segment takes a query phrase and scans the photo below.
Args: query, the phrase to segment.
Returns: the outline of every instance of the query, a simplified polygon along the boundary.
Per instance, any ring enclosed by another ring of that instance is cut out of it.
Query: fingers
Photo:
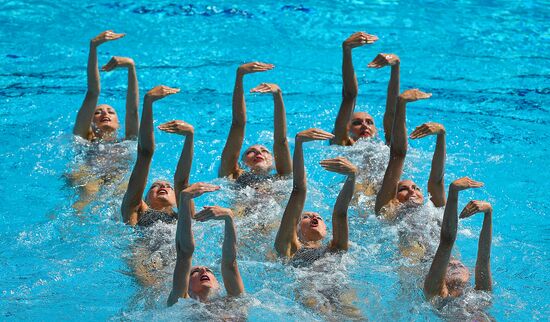
[[[220,189],[220,186],[210,184],[201,182],[192,185],[183,190],[186,194],[192,196],[190,197],[194,198],[198,197],[205,193],[210,192],[216,191]]]
[[[356,167],[347,159],[343,157],[336,157],[338,158],[328,159],[320,161],[320,164],[325,170],[338,173],[345,174],[351,174],[356,172]]]
[[[265,83],[263,83],[250,90],[251,93],[271,93],[272,91],[271,85],[270,87],[269,84]]]
[[[381,68],[387,65],[388,65],[388,61],[385,58],[385,54],[379,54],[366,66],[369,68]]]
[[[410,138],[413,139],[417,139],[425,137],[431,134],[433,134],[433,130],[426,124],[423,124],[419,126],[410,134]]]
[[[312,140],[326,140],[334,138],[333,134],[320,129],[313,128],[302,132],[304,136]]]
[[[193,132],[194,130],[193,126],[190,124],[180,120],[172,120],[174,121],[167,122],[160,125],[157,128],[163,132],[181,134],[188,134]]]
[[[117,57],[112,57],[108,63],[104,65],[101,69],[104,71],[110,71],[117,67],[118,63]]]
[[[260,62],[256,62],[252,63],[249,70],[252,72],[261,72],[273,69],[275,67],[273,64],[269,64]]]
[[[212,207],[204,207],[202,210],[195,214],[194,219],[200,222],[203,222],[208,220],[214,217],[215,215],[213,210]]]
[[[491,205],[487,202],[478,200],[472,200],[466,205],[460,214],[460,218],[462,219],[467,218],[477,213],[484,212],[484,213],[492,209]]]
[[[378,40],[378,36],[368,34],[364,32],[357,32],[348,37],[344,42],[344,46],[349,48],[353,48],[365,45],[366,44],[371,44]]]

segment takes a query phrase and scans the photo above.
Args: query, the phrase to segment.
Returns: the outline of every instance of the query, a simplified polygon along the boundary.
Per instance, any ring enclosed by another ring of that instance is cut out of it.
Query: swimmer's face
[[[349,129],[350,133],[350,137],[356,141],[361,138],[370,138],[374,137],[377,131],[372,116],[367,113],[363,112],[355,112],[352,116]]]
[[[470,278],[470,273],[467,267],[463,263],[456,259],[451,259],[449,262],[445,278],[445,282],[447,286],[455,288],[463,288],[468,282]]]
[[[194,298],[205,300],[209,295],[218,290],[220,286],[216,278],[213,273],[208,267],[204,266],[196,266],[191,269],[189,284],[189,295]]]
[[[111,106],[103,104],[96,107],[93,118],[93,124],[94,128],[98,129],[105,132],[109,132],[116,131],[120,126],[117,114],[115,110]]]
[[[413,181],[409,180],[403,180],[398,183],[398,185],[396,197],[399,202],[403,203],[407,203],[407,202],[418,205],[422,205],[424,201],[424,198],[421,190]]]
[[[311,212],[304,212],[301,219],[300,224],[300,228],[302,236],[306,241],[317,241],[321,240],[325,237],[327,233],[326,229],[326,225],[322,218],[317,213]]]
[[[264,173],[268,172],[272,169],[273,163],[273,159],[272,155],[266,147],[262,145],[253,145],[246,150],[243,155],[243,160],[246,165],[250,168],[252,172],[257,172]]]
[[[150,207],[154,209],[159,210],[168,206],[176,206],[176,198],[174,190],[172,186],[168,181],[158,180],[153,183],[148,191],[146,199]]]

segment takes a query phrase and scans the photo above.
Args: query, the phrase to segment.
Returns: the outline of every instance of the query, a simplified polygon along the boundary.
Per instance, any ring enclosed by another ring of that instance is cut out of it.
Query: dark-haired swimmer
[[[224,240],[222,248],[221,269],[224,285],[229,296],[238,296],[244,292],[244,285],[239,270],[236,258],[237,252],[237,241],[236,232],[233,221],[233,214],[230,209],[217,206],[210,206],[195,214],[195,207],[192,199],[198,197],[207,192],[218,190],[219,186],[202,183],[196,183],[181,191],[179,198],[179,217],[176,235],[177,262],[174,269],[172,290],[167,301],[168,306],[175,304],[179,298],[192,298],[204,302],[208,301],[212,296],[218,292],[220,286],[212,271],[206,266],[192,266],[192,261],[195,245],[191,223],[192,219],[202,222],[210,220],[223,220],[225,224]]]
[[[120,126],[117,114],[113,107],[106,104],[97,105],[100,93],[100,81],[97,57],[97,47],[106,42],[119,39],[125,36],[125,34],[118,34],[109,30],[101,33],[90,41],[90,47],[87,70],[87,93],[77,116],[73,131],[73,134],[81,137],[86,140],[93,141],[97,140],[106,141],[116,141],[116,136],[117,130]],[[129,58],[115,56],[101,69],[105,71],[111,71],[117,68],[122,67],[128,69],[128,85],[126,99],[125,134],[125,139],[135,139],[138,134],[138,121],[139,90],[134,61]]]
[[[335,123],[333,132],[336,137],[330,142],[333,144],[349,146],[354,144],[358,140],[362,138],[370,138],[375,137],[377,130],[372,116],[365,112],[354,112],[358,90],[358,84],[352,61],[352,49],[367,44],[372,44],[378,40],[377,36],[368,34],[363,32],[356,32],[342,43],[343,52],[342,73],[343,84],[342,97],[342,102]],[[391,66],[391,75],[388,87],[386,103],[386,109],[383,120],[386,144],[389,145],[395,107],[399,90],[399,69],[400,61],[398,55],[379,53],[372,62],[368,64],[368,68],[381,68],[385,66]]]
[[[232,108],[232,121],[230,130],[222,155],[218,176],[238,180],[243,174],[248,173],[250,178],[240,181],[256,181],[251,177],[268,177],[273,167],[273,156],[265,146],[259,145],[254,145],[248,148],[244,153],[242,157],[243,162],[251,171],[246,173],[239,165],[239,155],[244,139],[246,120],[246,107],[243,86],[243,78],[245,74],[267,71],[273,69],[274,65],[256,62],[241,65],[237,70],[237,73],[233,95]],[[288,142],[286,136],[286,114],[282,97],[282,92],[276,84],[266,84],[264,83],[251,90],[252,92],[265,93],[272,93],[274,100],[274,149],[275,166],[278,175],[289,175],[292,171],[292,167]]]
[[[412,180],[401,180],[401,176],[403,172],[403,168],[408,146],[406,126],[405,122],[406,118],[406,103],[429,98],[431,94],[422,92],[417,89],[412,89],[404,92],[400,95],[398,100],[391,137],[390,153],[390,157],[381,188],[377,195],[375,207],[375,211],[377,215],[382,215],[387,219],[393,220],[397,217],[399,208],[404,205],[411,206],[418,206],[424,204],[424,197],[420,188]],[[445,194],[443,182],[445,157],[445,130],[442,125],[435,123],[427,123],[419,127],[411,134],[411,138],[415,139],[434,134],[438,135],[437,143],[432,162],[432,166],[428,186],[428,190],[431,195],[431,200],[436,207],[441,207],[445,205]]]
[[[457,297],[461,295],[470,278],[470,273],[467,267],[457,259],[451,256],[452,251],[457,234],[458,217],[457,213],[458,195],[459,191],[483,186],[483,183],[474,181],[467,177],[463,177],[450,184],[441,230],[440,243],[424,283],[424,293],[427,298],[431,299],[437,296],[444,297]],[[492,238],[492,206],[486,201],[470,201],[461,212],[460,218],[467,218],[477,213],[484,213],[483,225],[479,237],[477,259],[475,269],[475,290],[492,291],[492,278],[490,266],[490,257]]]
[[[177,216],[174,210],[177,204],[176,195],[188,185],[193,153],[193,144],[194,130],[192,126],[182,121],[173,121],[160,125],[159,129],[166,132],[185,136],[185,141],[174,177],[174,186],[163,180],[155,181],[147,192],[145,200],[142,199],[147,182],[148,175],[155,148],[153,121],[153,102],[178,92],[178,89],[162,86],[157,86],[149,91],[145,96],[139,133],[138,148],[138,154],[121,207],[122,216],[125,223],[130,225],[149,226],[160,220],[164,222],[171,223],[176,222]]]
[[[312,212],[303,212],[307,191],[307,186],[302,143],[317,140],[327,140],[333,138],[333,134],[317,129],[310,129],[297,133],[296,138],[296,144],[293,159],[294,166],[293,173],[293,189],[283,215],[274,246],[279,256],[292,259],[293,263],[306,265],[323,256],[327,251],[332,252],[348,249],[348,207],[354,192],[356,167],[343,157],[321,161],[321,165],[327,170],[345,175],[346,179],[333,208],[333,234],[332,239],[326,247],[322,245],[322,241],[326,235],[326,225],[319,214]]]

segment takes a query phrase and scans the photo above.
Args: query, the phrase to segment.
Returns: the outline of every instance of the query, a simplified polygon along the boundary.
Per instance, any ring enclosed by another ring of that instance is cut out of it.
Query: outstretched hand
[[[277,94],[275,93],[280,93],[281,91],[280,87],[276,84],[270,83],[262,83],[249,91],[252,93],[262,93],[260,94],[268,93]]]
[[[162,85],[160,85],[155,87],[146,93],[145,98],[150,100],[153,102],[157,100],[161,99],[165,97],[179,92],[181,90],[177,88],[172,88]]]
[[[348,49],[352,49],[367,44],[371,44],[377,41],[378,37],[377,36],[368,34],[364,32],[356,32],[346,39],[342,44],[343,48]]]
[[[222,220],[228,218],[232,218],[233,214],[232,210],[228,208],[223,208],[219,206],[205,206],[202,210],[195,214],[194,219],[198,221],[203,222],[210,220]]]
[[[111,71],[118,67],[129,67],[134,66],[134,62],[133,59],[126,57],[113,56],[110,61],[101,68],[104,71]]]
[[[111,30],[108,30],[101,33],[95,37],[91,40],[92,45],[97,46],[98,46],[106,42],[116,40],[121,38],[125,36],[125,34],[121,33],[116,33]]]
[[[237,72],[242,75],[252,73],[267,71],[272,69],[275,67],[273,64],[269,64],[260,62],[250,62],[252,63],[247,63],[239,66]]]
[[[424,99],[430,98],[432,95],[431,93],[426,93],[421,91],[417,89],[410,89],[405,91],[399,95],[399,99],[404,101],[407,102],[411,102]]]
[[[410,138],[413,139],[417,139],[425,137],[430,135],[434,135],[445,134],[445,129],[443,125],[438,123],[430,122],[421,125],[415,128],[415,130],[410,134]]]
[[[347,158],[343,157],[338,157],[336,158],[323,160],[319,162],[323,168],[328,171],[334,172],[345,175],[355,175],[357,172],[357,167],[350,162]]]
[[[177,134],[187,136],[187,135],[191,135],[194,133],[194,129],[192,125],[183,121],[179,120],[172,120],[174,121],[167,122],[162,124],[158,126],[158,129],[164,132]]]
[[[367,67],[372,68],[381,68],[389,65],[392,66],[396,65],[400,63],[400,60],[398,56],[394,54],[390,54],[380,53],[369,63]]]
[[[187,199],[192,199],[200,196],[205,193],[210,192],[216,191],[220,189],[220,186],[210,184],[202,182],[198,182],[191,185],[185,189],[180,192],[180,195],[184,196]]]
[[[450,185],[450,189],[452,189],[456,191],[460,191],[465,190],[471,188],[478,188],[483,186],[484,185],[482,182],[478,182],[473,180],[468,177],[464,177],[453,181]]]
[[[492,205],[486,201],[472,200],[465,207],[461,212],[459,217],[463,219],[471,216],[477,213],[487,213],[492,211]]]
[[[320,129],[314,128],[313,128],[299,132],[296,136],[296,140],[299,141],[303,142],[307,142],[315,140],[326,140],[334,138],[333,134]]]

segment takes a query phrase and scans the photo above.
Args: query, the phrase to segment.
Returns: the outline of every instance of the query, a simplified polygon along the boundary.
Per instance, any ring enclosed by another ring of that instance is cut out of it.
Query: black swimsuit
[[[150,208],[146,210],[146,211],[142,213],[138,220],[137,225],[144,227],[148,227],[154,224],[159,221],[170,224],[175,224],[177,220],[177,213],[173,212],[169,214],[165,212]]]

